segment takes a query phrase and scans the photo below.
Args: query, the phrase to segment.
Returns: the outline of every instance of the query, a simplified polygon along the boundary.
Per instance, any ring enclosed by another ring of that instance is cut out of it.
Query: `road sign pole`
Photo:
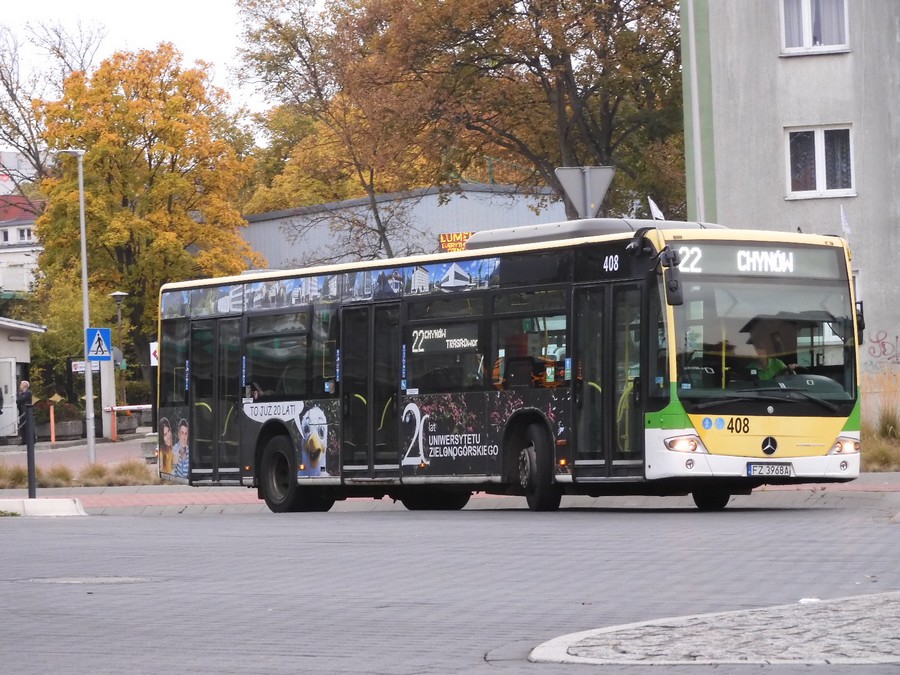
[[[584,208],[583,213],[588,214],[584,217],[594,217],[595,213],[592,208],[590,183],[589,180],[589,167],[581,167],[584,189]]]

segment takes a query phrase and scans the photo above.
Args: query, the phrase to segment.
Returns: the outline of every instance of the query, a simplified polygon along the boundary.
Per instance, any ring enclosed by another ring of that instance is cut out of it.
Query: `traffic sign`
[[[72,372],[76,374],[85,374],[85,361],[72,361],[71,366]],[[99,373],[100,369],[100,363],[96,361],[91,361],[91,370],[95,373]]]
[[[88,328],[86,332],[87,355],[88,361],[108,361],[112,360],[111,338],[111,328]]]
[[[596,216],[614,175],[614,167],[606,166],[586,166],[584,167],[559,167],[555,169],[555,173],[561,185],[581,218],[592,218]]]

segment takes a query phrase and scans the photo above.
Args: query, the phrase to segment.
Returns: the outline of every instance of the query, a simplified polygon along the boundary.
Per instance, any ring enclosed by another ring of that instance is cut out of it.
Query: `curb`
[[[67,516],[84,516],[89,515],[84,509],[80,500],[75,498],[37,498],[35,499],[0,499],[0,512],[7,512],[25,516],[52,516],[56,517]]]

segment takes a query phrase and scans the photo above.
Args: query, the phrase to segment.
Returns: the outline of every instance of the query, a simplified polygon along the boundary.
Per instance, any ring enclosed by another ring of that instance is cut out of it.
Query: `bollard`
[[[28,474],[28,498],[33,500],[36,496],[36,476],[35,453],[35,436],[33,404],[25,404],[25,426]]]

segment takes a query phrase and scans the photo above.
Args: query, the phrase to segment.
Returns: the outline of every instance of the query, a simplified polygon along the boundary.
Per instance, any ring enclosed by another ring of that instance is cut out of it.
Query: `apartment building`
[[[27,198],[16,195],[0,195],[0,296],[8,297],[28,291],[34,279],[40,247],[34,235],[34,225],[37,209]]]
[[[685,0],[682,4],[682,20],[689,217],[718,222],[731,227],[836,234],[847,237],[853,249],[858,298],[864,302],[867,325],[860,352],[866,398],[865,413],[871,420],[886,399],[900,397],[900,304],[896,300],[893,257],[900,252],[900,192],[896,188],[900,170],[900,118],[892,111],[900,100],[900,3],[895,0]]]

